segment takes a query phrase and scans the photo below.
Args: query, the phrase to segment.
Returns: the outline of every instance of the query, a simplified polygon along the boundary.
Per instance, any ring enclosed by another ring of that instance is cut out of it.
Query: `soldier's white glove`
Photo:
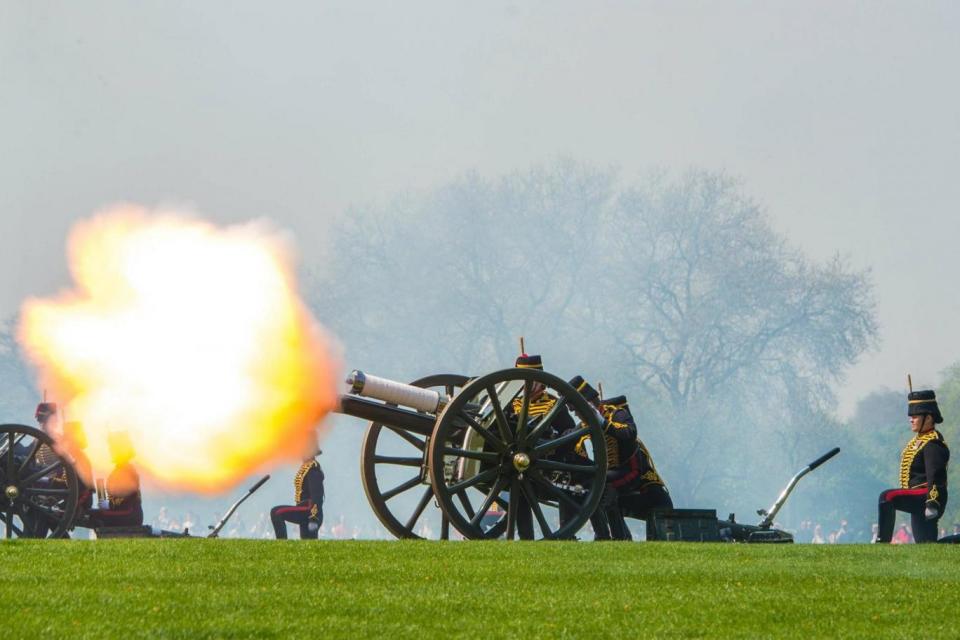
[[[319,528],[319,523],[316,521],[310,521],[308,524],[308,530],[311,534],[317,532]]]
[[[939,513],[938,509],[934,506],[928,504],[925,509],[924,514],[926,520],[934,520],[938,517]]]

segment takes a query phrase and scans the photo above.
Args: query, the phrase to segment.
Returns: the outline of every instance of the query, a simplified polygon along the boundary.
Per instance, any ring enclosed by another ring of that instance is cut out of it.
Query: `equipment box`
[[[718,522],[716,510],[698,509],[656,510],[647,519],[647,540],[654,541],[720,542]]]

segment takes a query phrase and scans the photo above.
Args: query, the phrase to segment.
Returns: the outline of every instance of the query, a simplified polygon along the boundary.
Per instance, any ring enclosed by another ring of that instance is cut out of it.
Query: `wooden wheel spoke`
[[[531,399],[532,385],[529,380],[525,380],[522,394],[521,407],[517,417],[517,425],[516,442],[523,442],[526,440],[527,430],[527,421]]]
[[[476,460],[491,463],[497,463],[500,459],[498,454],[490,452],[476,451],[452,447],[444,447],[442,454]]]
[[[22,484],[27,485],[47,475],[56,469],[62,467],[64,463],[59,458],[57,461],[31,474],[22,480]]]
[[[491,385],[485,388],[494,411],[495,419],[501,438],[504,443],[509,442],[511,438],[509,426],[497,394],[495,386]]]
[[[510,487],[510,496],[507,508],[507,525],[506,538],[511,541],[515,538],[516,532],[517,520],[520,498],[517,478],[512,477]]]
[[[506,443],[491,432],[470,416],[465,411],[461,411],[458,416],[480,435],[499,452],[506,451]]]
[[[450,486],[447,489],[450,494],[456,494],[466,489],[488,480],[495,478],[499,473],[499,469],[493,468],[477,474],[472,477]]]
[[[382,425],[387,429],[396,434],[421,451],[424,451],[426,444],[425,440],[418,438],[402,428],[395,427],[388,425]]]
[[[549,527],[535,492],[529,481],[522,477],[519,481],[520,487],[536,518],[542,534],[546,538],[552,537],[553,533]]]
[[[504,478],[499,476],[491,489],[487,494],[483,502],[478,510],[469,523],[474,526],[478,526],[483,517],[498,498],[500,493],[503,489],[505,483]]]
[[[389,500],[397,495],[406,491],[420,484],[420,476],[418,475],[386,492],[382,493],[384,501]]]
[[[581,505],[579,504],[565,492],[558,488],[552,483],[537,472],[530,471],[528,474],[531,479],[540,486],[544,488],[549,494],[558,500],[577,510],[581,509]]]
[[[456,494],[467,517],[472,520],[476,515],[470,502],[469,498],[466,493],[466,491],[460,491]]]
[[[14,431],[8,431],[7,462],[5,467],[8,482],[12,482],[16,480],[14,452]],[[8,523],[8,534],[9,532],[9,525]]]
[[[529,433],[526,438],[526,442],[535,444],[540,437],[548,430],[561,411],[566,411],[566,406],[567,400],[565,395],[561,395],[551,409],[540,420]]]
[[[587,428],[579,428],[571,431],[559,437],[540,444],[533,449],[534,453],[538,454],[543,454],[554,450],[564,445],[571,444],[577,441],[585,435],[589,435],[591,429]]]
[[[374,463],[381,464],[386,464],[403,466],[420,467],[423,465],[423,459],[420,457],[400,457],[380,455],[374,455]]]
[[[423,513],[433,495],[433,490],[431,486],[427,486],[421,498],[412,514],[405,524],[406,529],[413,531],[412,530]]]
[[[68,496],[70,492],[66,489],[47,487],[23,487],[23,493],[27,495],[45,495]]]

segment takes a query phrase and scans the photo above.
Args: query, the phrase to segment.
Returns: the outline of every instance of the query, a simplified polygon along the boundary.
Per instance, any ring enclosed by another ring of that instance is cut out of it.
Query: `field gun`
[[[383,525],[398,538],[450,537],[450,525],[465,539],[531,537],[554,539],[572,538],[594,512],[603,492],[607,463],[605,449],[599,447],[585,458],[574,459],[568,454],[585,434],[593,442],[603,442],[602,418],[568,382],[541,370],[510,368],[475,378],[452,374],[433,375],[406,384],[355,371],[347,379],[348,391],[340,397],[339,413],[370,421],[361,452],[362,483],[371,507]],[[557,400],[548,411],[536,415],[530,412],[531,401],[545,393]],[[578,427],[561,432],[554,422],[564,412],[574,414]],[[433,518],[434,526],[423,526]]]

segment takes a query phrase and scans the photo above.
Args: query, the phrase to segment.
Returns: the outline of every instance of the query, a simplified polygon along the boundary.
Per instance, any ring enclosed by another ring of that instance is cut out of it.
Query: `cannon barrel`
[[[348,393],[340,395],[337,412],[346,415],[402,429],[425,436],[430,436],[435,426],[436,416],[450,399],[436,391],[398,382],[354,370],[347,378]]]
[[[367,374],[358,370],[353,370],[346,379],[351,394],[367,397],[433,414],[438,414],[450,399],[436,391],[398,382],[377,376]]]

